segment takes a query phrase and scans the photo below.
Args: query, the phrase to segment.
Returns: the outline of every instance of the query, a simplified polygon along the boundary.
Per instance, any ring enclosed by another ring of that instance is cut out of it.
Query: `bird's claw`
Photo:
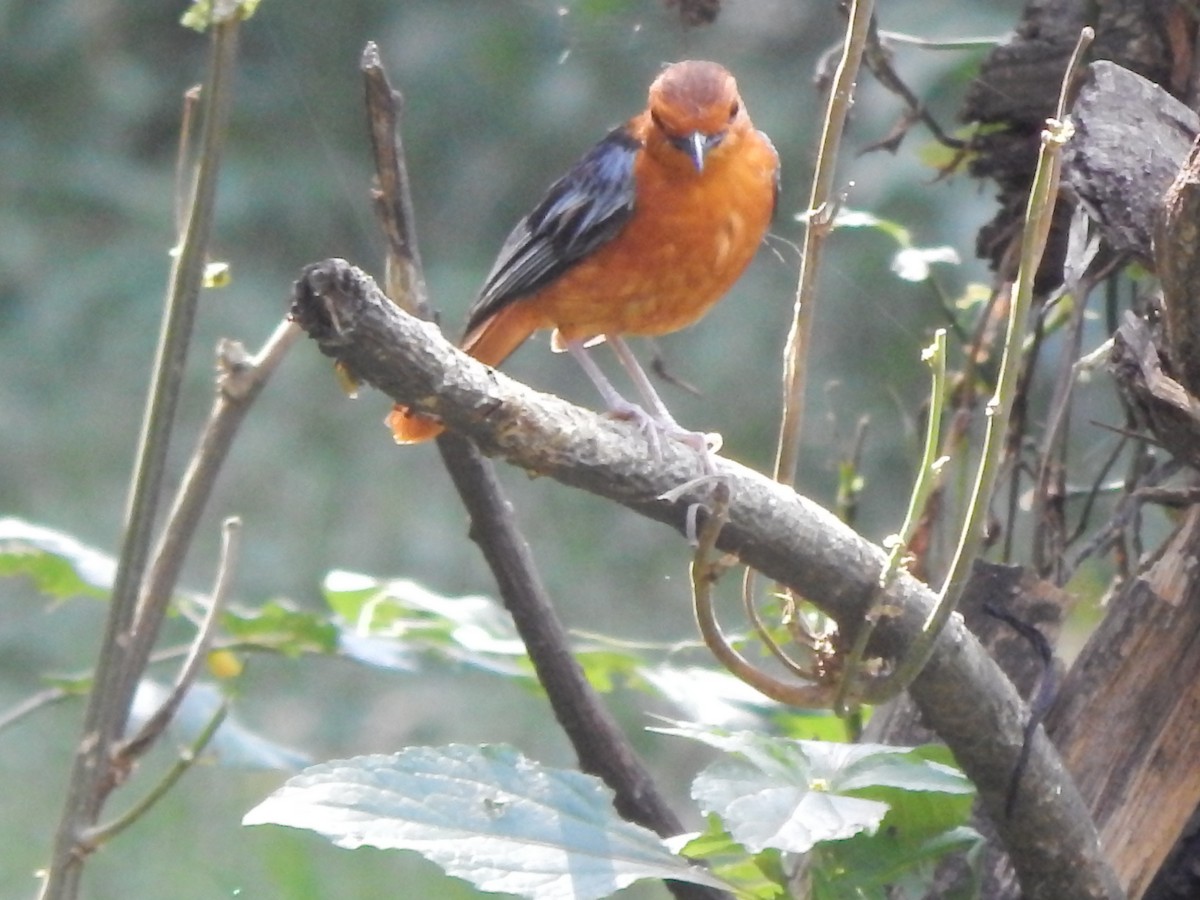
[[[714,458],[724,444],[720,433],[704,433],[683,428],[672,419],[663,420],[652,415],[639,405],[623,400],[608,412],[615,419],[632,422],[645,437],[656,461],[662,459],[662,436],[673,439],[697,451],[702,458],[705,471],[710,475],[715,473]]]

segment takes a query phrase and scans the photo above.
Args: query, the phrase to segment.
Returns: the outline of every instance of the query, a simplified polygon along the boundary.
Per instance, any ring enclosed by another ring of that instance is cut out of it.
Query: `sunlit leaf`
[[[926,758],[919,749],[866,744],[857,745],[775,738],[753,732],[728,732],[685,724],[660,731],[692,738],[736,755],[713,764],[696,778],[691,792],[704,811],[719,815],[732,836],[754,853],[770,847],[801,854],[821,842],[842,840],[861,833],[874,834],[903,792],[931,792],[969,797],[974,788],[958,769]],[[955,814],[967,807],[955,804]]]
[[[926,281],[930,276],[932,264],[946,264],[957,265],[962,262],[957,250],[949,246],[928,247],[930,248],[907,247],[898,252],[892,259],[891,270],[901,279],[912,282]]]
[[[875,830],[888,810],[886,803],[837,794],[817,779],[802,780],[798,771],[796,782],[781,781],[743,760],[722,760],[710,766],[693,781],[692,795],[705,811],[720,815],[735,838],[754,853],[772,847],[795,853],[805,853],[819,842],[845,839],[861,832]]]
[[[637,654],[630,651],[609,646],[592,644],[575,648],[573,655],[582,668],[585,676],[593,688],[602,693],[609,693],[619,685],[635,679],[644,679],[645,675],[643,668],[645,661]]]
[[[335,571],[328,574],[323,587],[326,602],[337,615],[344,632],[343,641],[348,652],[369,647],[376,641],[387,642],[412,654],[424,653],[443,660],[465,664],[494,673],[529,678],[525,649],[506,610],[492,599],[477,595],[449,597],[431,591],[414,581],[403,579],[378,579],[350,572]],[[377,652],[383,644],[373,644]]]
[[[230,265],[226,262],[210,262],[205,265],[202,279],[202,283],[205,288],[212,289],[224,288],[232,284],[232,275]]]
[[[877,230],[888,236],[903,248],[911,245],[911,238],[908,230],[898,223],[880,217],[867,211],[851,209],[843,207],[838,209],[834,217],[833,225],[834,229],[859,229],[863,228]]]
[[[641,675],[660,695],[674,703],[688,719],[704,724],[727,727],[751,727],[762,724],[764,715],[781,708],[780,704],[767,698],[726,671],[699,667],[682,667],[664,664],[656,667],[642,670]]]
[[[244,669],[244,664],[237,654],[229,650],[214,650],[207,654],[206,661],[209,672],[216,678],[220,680],[227,680],[239,677]]]
[[[314,766],[292,779],[244,817],[244,825],[273,823],[315,831],[339,846],[415,850],[453,875],[468,880],[483,890],[510,893],[532,898],[600,898],[643,878],[669,878],[720,887],[718,879],[673,854],[654,833],[622,820],[613,810],[611,793],[597,779],[576,772],[549,768],[528,760],[509,747],[452,745],[444,748],[411,748],[394,755],[366,756]]]
[[[982,307],[988,301],[992,294],[992,290],[988,285],[977,282],[972,282],[965,287],[961,296],[955,299],[954,308],[965,311]]]

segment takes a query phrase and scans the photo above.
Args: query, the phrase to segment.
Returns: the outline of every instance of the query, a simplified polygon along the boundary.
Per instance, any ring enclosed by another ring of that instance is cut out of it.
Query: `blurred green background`
[[[734,70],[756,125],[771,135],[784,161],[784,188],[772,237],[747,276],[700,326],[660,342],[673,373],[699,387],[702,398],[665,386],[664,395],[684,425],[724,433],[726,454],[756,468],[769,468],[779,407],[778,370],[788,323],[820,105],[812,75],[842,31],[833,2],[728,0],[715,26],[688,30],[660,0],[364,0],[307,5],[268,0],[245,28],[213,253],[232,264],[232,285],[204,294],[172,458],[177,476],[210,405],[214,343],[229,336],[255,349],[284,314],[291,283],[304,263],[340,255],[378,274],[382,248],[368,203],[370,167],[357,65],[365,41],[374,40],[407,102],[404,123],[422,254],[433,299],[454,335],[501,241],[545,186],[610,127],[637,111],[660,64],[684,57],[711,57]],[[178,26],[181,4],[0,0],[0,511],[64,530],[106,551],[115,549],[174,235],[174,171],[182,92],[203,77],[207,40]],[[333,567],[418,579],[441,593],[491,592],[491,583],[433,447],[397,449],[381,424],[389,403],[369,390],[352,402],[337,387],[327,359],[299,343],[242,429],[188,567],[189,584],[209,584],[221,517],[237,513],[245,522],[237,598],[248,605],[278,596],[317,609],[321,576]],[[904,283],[888,271],[895,246],[876,231],[836,234],[824,270],[802,490],[828,504],[860,416],[869,415],[858,529],[876,541],[898,525],[918,449],[913,416],[928,388],[919,352],[942,319],[929,286]],[[167,802],[88,865],[87,898],[470,896],[470,891],[412,855],[338,851],[306,833],[238,826],[241,815],[282,778],[204,766],[189,774]],[[267,736],[323,759],[435,742],[507,741],[546,763],[570,765],[573,758],[538,697],[484,676],[447,671],[393,676],[338,661],[252,659],[237,712]],[[692,639],[686,582],[687,548],[676,534],[596,499],[510,470],[501,472],[548,584],[570,626],[632,639]],[[965,263],[939,273],[952,296],[986,275],[972,257],[974,232],[990,213],[989,192],[962,177],[939,182],[919,158],[929,136],[917,128],[894,155],[855,151],[886,136],[902,112],[896,100],[864,75],[840,176],[849,204],[906,225],[917,245],[954,245]],[[0,897],[32,895],[35,869],[46,859],[82,705],[55,706],[0,736]],[[105,609],[93,600],[49,606],[20,580],[0,581],[0,709],[35,692],[42,674],[83,671],[92,664]],[[1017,19],[1018,2],[884,3],[881,25],[931,38],[1003,33]],[[895,64],[947,127],[982,51],[932,52],[900,47]],[[640,733],[647,720],[637,699],[618,692],[612,701],[680,804],[699,758],[670,740]],[[569,359],[551,355],[540,338],[505,365],[511,374],[595,408],[598,399]],[[659,886],[641,886],[628,895],[664,896]]]

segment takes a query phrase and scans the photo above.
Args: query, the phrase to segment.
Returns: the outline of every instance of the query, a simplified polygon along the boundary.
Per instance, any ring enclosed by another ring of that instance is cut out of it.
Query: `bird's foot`
[[[608,411],[613,418],[634,423],[645,437],[656,460],[662,458],[662,438],[676,440],[695,450],[701,455],[706,474],[715,473],[715,456],[721,448],[723,442],[721,434],[699,432],[685,429],[669,417],[664,419],[651,414],[642,407],[622,399]]]

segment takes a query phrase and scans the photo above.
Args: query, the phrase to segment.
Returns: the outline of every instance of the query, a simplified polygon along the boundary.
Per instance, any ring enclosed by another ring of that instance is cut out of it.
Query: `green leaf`
[[[368,663],[377,662],[370,654],[382,650],[381,640],[403,648],[407,654],[427,654],[446,661],[464,664],[495,674],[531,679],[526,653],[507,612],[492,599],[478,595],[448,597],[431,591],[408,579],[384,579],[343,571],[329,572],[322,587],[326,601],[341,622],[345,652]]]
[[[315,831],[339,846],[415,850],[451,874],[468,880],[482,890],[513,893],[532,898],[600,898],[643,878],[669,878],[720,887],[722,882],[674,854],[650,831],[620,819],[612,808],[612,794],[595,778],[570,771],[553,769],[528,760],[509,747],[452,745],[442,748],[410,748],[397,754],[367,756],[315,766],[296,776],[245,816],[243,825],[278,824]]]
[[[811,868],[813,875],[813,898],[883,897],[888,886],[900,885],[902,897],[923,897],[932,886],[938,860],[950,852],[973,851],[983,843],[982,835],[970,828],[961,827],[929,836],[915,835],[886,824],[877,835],[858,835],[853,838],[823,845],[814,852]]]
[[[84,544],[68,534],[14,518],[2,518],[0,522],[0,576],[26,576],[32,579],[38,591],[56,599],[62,599],[81,596],[108,598],[115,574],[116,563],[113,557]]]
[[[269,601],[259,607],[249,609],[229,607],[222,615],[222,626],[227,635],[239,643],[279,652],[294,658],[306,653],[331,654],[339,649],[340,638],[339,629],[324,616],[299,610],[282,601]]]
[[[772,848],[795,853],[806,853],[818,842],[843,839],[865,831],[874,831],[887,813],[886,803],[835,794],[818,785],[817,780],[806,780],[797,773],[797,780],[790,783],[743,760],[723,760],[708,767],[693,782],[692,795],[706,812],[716,813],[726,822],[732,835],[753,853]]]
[[[783,870],[778,851],[770,850],[752,855],[727,832],[716,815],[708,815],[706,819],[706,830],[698,834],[678,836],[667,841],[668,845],[690,859],[706,861],[711,871],[731,885],[739,898],[759,898],[769,900],[786,894],[787,875]]]
[[[946,764],[927,758],[922,749],[866,744],[857,745],[775,738],[752,732],[729,732],[686,725],[657,730],[698,740],[737,756],[714,763],[695,779],[691,793],[705,811],[719,815],[732,836],[754,853],[770,847],[789,852],[804,853],[820,842],[843,840],[863,833],[874,834],[894,806],[910,802],[907,792],[930,792],[963,797],[943,821],[948,821],[968,807],[973,788],[964,775]],[[910,816],[919,817],[915,805]]]
[[[644,678],[644,659],[639,655],[620,647],[607,646],[602,643],[590,642],[588,646],[575,648],[573,655],[583,670],[585,676],[593,688],[602,693],[608,693],[615,689],[618,684],[636,682]]]
[[[775,730],[783,736],[794,738],[840,742],[848,742],[853,738],[845,720],[829,710],[797,710],[784,706],[771,717]]]

